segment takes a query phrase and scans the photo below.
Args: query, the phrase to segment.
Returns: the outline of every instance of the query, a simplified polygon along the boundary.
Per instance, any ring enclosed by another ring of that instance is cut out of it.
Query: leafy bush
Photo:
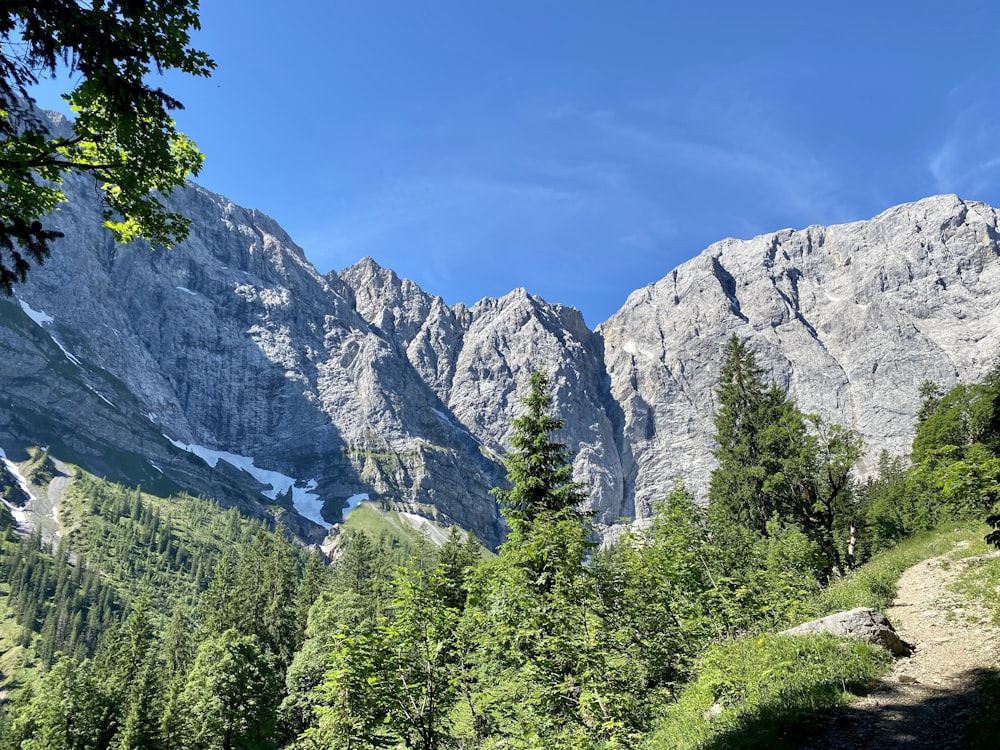
[[[1000,502],[993,507],[990,514],[986,517],[985,522],[993,529],[984,538],[987,544],[1000,548]]]

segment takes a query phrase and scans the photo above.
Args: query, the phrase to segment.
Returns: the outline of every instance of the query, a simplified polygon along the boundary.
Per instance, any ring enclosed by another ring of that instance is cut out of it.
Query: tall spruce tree
[[[769,521],[776,517],[797,525],[817,543],[828,561],[826,575],[838,575],[843,569],[842,558],[835,537],[837,526],[853,506],[852,467],[862,453],[862,441],[851,431],[837,425],[826,425],[818,416],[803,414],[774,383],[766,383],[752,348],[732,335],[727,343],[716,394],[719,405],[715,419],[718,467],[711,473],[709,500],[713,516],[727,522],[735,522],[766,536]]]
[[[515,533],[523,533],[540,515],[582,520],[584,516],[575,508],[584,498],[581,485],[572,480],[572,452],[553,438],[553,434],[562,429],[564,421],[550,414],[552,402],[551,379],[542,369],[535,369],[529,378],[530,392],[524,403],[526,412],[514,420],[511,449],[503,458],[511,488],[507,489],[497,488],[493,490],[502,508],[502,513]]]
[[[585,496],[580,485],[572,480],[571,452],[554,438],[563,421],[552,415],[551,380],[538,369],[530,377],[531,390],[524,402],[525,412],[515,420],[510,452],[505,457],[510,488],[494,490],[511,531],[496,557],[479,567],[469,583],[469,597],[461,631],[470,671],[469,709],[474,736],[463,738],[474,746],[490,741],[513,747],[577,748],[602,745],[627,725],[624,696],[616,692],[617,679],[627,667],[611,666],[601,638],[605,628],[594,574],[585,562],[593,548],[586,513],[578,509]]]
[[[789,477],[781,461],[803,443],[806,431],[801,415],[774,384],[768,384],[750,346],[733,335],[727,343],[716,393],[718,408],[715,418],[717,467],[711,475],[709,491],[710,506],[742,524],[763,534],[769,519],[781,511]]]

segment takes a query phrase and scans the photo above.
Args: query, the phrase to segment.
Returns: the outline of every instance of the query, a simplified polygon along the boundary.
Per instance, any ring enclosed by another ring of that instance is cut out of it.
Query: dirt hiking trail
[[[838,715],[828,732],[819,740],[807,746],[816,750],[852,750],[856,748],[905,748],[909,750],[960,750],[965,747],[966,726],[978,707],[975,689],[978,679],[986,672],[1000,668],[1000,630],[992,624],[986,609],[951,590],[951,586],[970,562],[1000,555],[992,554],[952,561],[947,554],[923,561],[906,570],[900,578],[895,602],[885,613],[900,636],[917,649],[912,656],[898,659],[894,667],[867,696],[860,698]],[[968,542],[960,542],[956,547],[967,546]]]

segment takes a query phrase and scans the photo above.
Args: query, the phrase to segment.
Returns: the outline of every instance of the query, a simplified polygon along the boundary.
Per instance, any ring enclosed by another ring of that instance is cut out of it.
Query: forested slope
[[[911,458],[883,457],[880,475],[860,484],[842,476],[859,452],[849,432],[807,416],[763,372],[751,347],[733,337],[717,392],[716,440],[720,455],[712,486],[724,494],[705,510],[680,484],[660,503],[651,525],[599,550],[582,500],[587,488],[572,480],[571,453],[556,439],[562,422],[553,409],[551,377],[535,371],[504,462],[510,479],[496,494],[510,533],[495,557],[454,528],[441,546],[346,529],[331,567],[286,534],[192,496],[160,498],[80,474],[62,496],[55,549],[35,535],[19,538],[8,518],[3,553],[5,718],[2,747],[175,748],[556,748],[796,746],[828,707],[869,686],[889,659],[874,647],[771,635],[779,629],[836,609],[889,604],[913,534],[944,522],[997,521],[995,505],[1000,487],[998,375],[946,391],[927,383]],[[45,481],[45,457],[35,462],[36,481]],[[874,563],[854,569],[881,549]]]

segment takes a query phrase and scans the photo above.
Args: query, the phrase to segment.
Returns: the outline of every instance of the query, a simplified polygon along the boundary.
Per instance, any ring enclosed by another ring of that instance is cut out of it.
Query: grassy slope
[[[726,748],[781,750],[801,747],[816,723],[808,720],[822,715],[861,692],[892,664],[885,651],[863,644],[845,642],[832,637],[793,637],[765,635],[712,646],[702,659],[697,678],[682,690],[676,703],[668,707],[662,721],[646,742],[648,750],[719,750]],[[955,542],[982,539],[987,527],[970,523],[948,523],[931,532],[922,533],[881,554],[821,594],[812,607],[821,615],[862,606],[884,609],[892,602],[900,573],[921,560],[951,552],[956,557],[980,554],[986,549],[980,541],[958,549]],[[983,717],[991,723],[979,732],[995,744],[996,711]],[[993,709],[1000,705],[1000,681],[995,679],[984,687],[993,694]],[[996,573],[1000,583],[1000,561]]]
[[[341,528],[345,531],[363,531],[370,537],[376,539],[383,535],[390,541],[398,561],[403,563],[413,549],[421,544],[442,545],[451,530],[427,519],[408,518],[394,510],[383,510],[371,502],[363,502],[349,514]],[[468,533],[462,530],[463,540]]]

